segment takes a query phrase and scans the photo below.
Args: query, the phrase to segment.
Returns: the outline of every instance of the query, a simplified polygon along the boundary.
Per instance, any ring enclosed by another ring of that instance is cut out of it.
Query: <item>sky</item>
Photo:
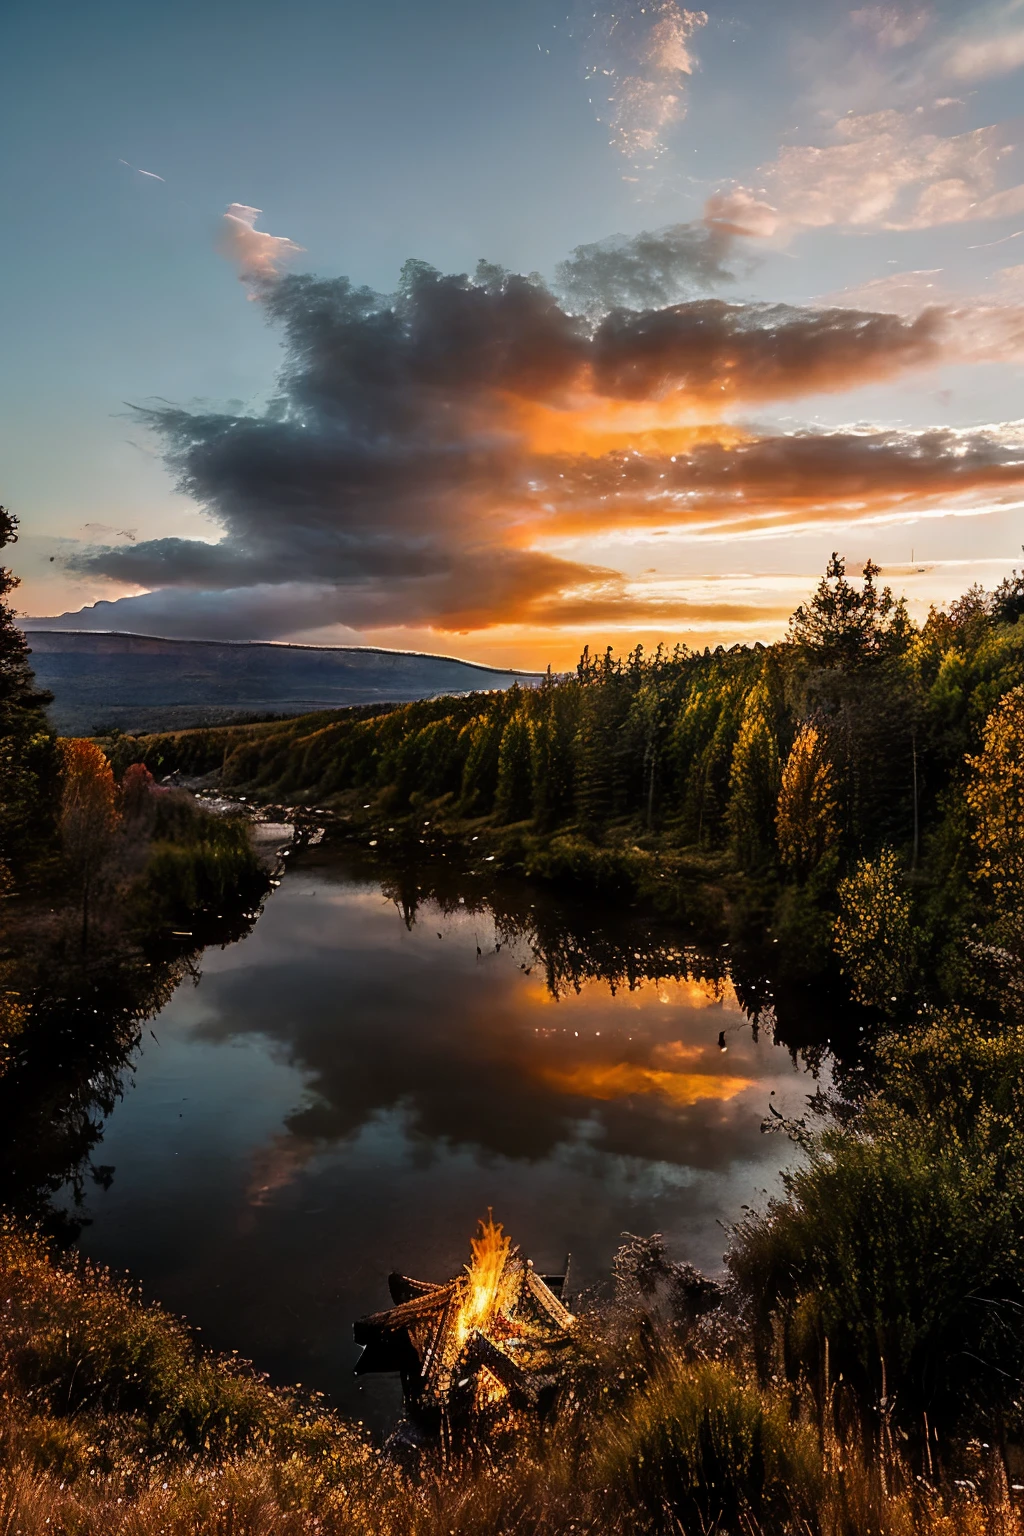
[[[64,626],[216,638],[384,645],[527,667],[571,667],[583,647],[771,641],[837,549],[855,570],[871,556],[919,619],[977,581],[991,589],[1024,558],[1024,4],[865,5],[749,0],[689,10],[674,0],[583,4],[379,0],[372,8],[319,0],[78,6],[15,1],[4,9],[6,281],[0,294],[0,495],[20,519],[18,612]]]

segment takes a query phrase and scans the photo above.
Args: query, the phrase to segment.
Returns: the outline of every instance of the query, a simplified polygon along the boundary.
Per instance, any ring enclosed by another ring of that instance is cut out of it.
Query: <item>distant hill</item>
[[[443,694],[503,689],[517,681],[529,685],[541,675],[497,669],[444,656],[361,647],[322,647],[276,643],[178,640],[126,633],[37,629],[27,626],[36,678],[55,695],[49,713],[54,726],[64,734],[81,734],[112,725],[131,732],[173,729],[263,715],[292,715],[355,704],[411,701]]]

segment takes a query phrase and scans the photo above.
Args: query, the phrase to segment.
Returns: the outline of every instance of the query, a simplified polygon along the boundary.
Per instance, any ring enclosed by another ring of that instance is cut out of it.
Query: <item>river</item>
[[[724,952],[708,961],[630,914],[581,912],[522,886],[502,905],[448,874],[443,892],[423,892],[344,852],[319,849],[297,858],[247,938],[203,953],[198,979],[185,981],[149,1026],[93,1159],[106,1170],[74,1209],[84,1253],[139,1280],[147,1296],[186,1316],[210,1345],[249,1357],[277,1381],[300,1381],[366,1421],[382,1425],[398,1406],[394,1382],[353,1376],[352,1319],[389,1304],[385,1277],[393,1267],[425,1279],[445,1280],[465,1262],[477,1218],[490,1208],[541,1271],[560,1271],[571,1252],[571,1292],[606,1279],[621,1232],[664,1233],[674,1256],[718,1271],[727,1237],[722,1227],[779,1186],[779,1169],[798,1154],[788,1139],[760,1133],[768,1106],[799,1116],[815,1086],[799,1063],[739,1007]]]

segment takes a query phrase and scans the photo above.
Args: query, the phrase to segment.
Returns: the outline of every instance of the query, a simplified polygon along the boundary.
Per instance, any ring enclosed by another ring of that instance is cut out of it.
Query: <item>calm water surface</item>
[[[149,1295],[201,1326],[208,1343],[247,1355],[275,1378],[314,1385],[360,1417],[380,1421],[395,1409],[394,1384],[353,1377],[352,1318],[388,1304],[385,1276],[394,1267],[427,1279],[446,1279],[464,1263],[476,1220],[489,1206],[540,1270],[559,1270],[571,1250],[573,1291],[605,1277],[621,1232],[664,1232],[674,1254],[712,1271],[720,1267],[725,1222],[778,1183],[778,1169],[796,1154],[788,1141],[759,1132],[769,1102],[798,1115],[814,1085],[763,1030],[757,1039],[728,981],[648,980],[629,988],[585,978],[576,990],[555,984],[525,938],[511,939],[489,911],[426,901],[410,920],[371,874],[358,872],[340,855],[290,870],[248,939],[222,950],[206,950],[198,983],[185,983],[147,1031],[126,1094],[107,1123],[99,1156],[115,1170],[109,1188],[89,1186],[81,1246],[88,1255],[134,1274]]]

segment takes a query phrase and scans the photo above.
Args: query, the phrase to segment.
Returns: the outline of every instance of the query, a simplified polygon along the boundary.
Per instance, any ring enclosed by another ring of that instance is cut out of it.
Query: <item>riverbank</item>
[[[871,1051],[877,1092],[834,1101],[832,1118],[782,1126],[804,1144],[807,1161],[784,1195],[736,1229],[728,1281],[716,1306],[694,1318],[666,1254],[585,1307],[579,1345],[544,1430],[517,1424],[456,1464],[427,1457],[413,1481],[366,1443],[357,1427],[297,1393],[273,1391],[243,1367],[213,1363],[177,1325],[104,1278],[43,1255],[12,1228],[1,1264],[14,1327],[0,1369],[9,1419],[0,1428],[6,1450],[0,1492],[11,1525],[28,1533],[273,1532],[516,1533],[728,1531],[935,1532],[1016,1531],[1021,1432],[1012,1308],[1024,1304],[1016,1245],[1024,1242],[1020,1091],[1024,1062],[1020,1031],[986,1029],[954,1016],[905,1021]],[[390,846],[364,834],[375,829],[417,850],[442,874],[452,848],[446,828],[376,820],[372,804],[347,831],[363,859],[383,866]],[[486,831],[468,834],[469,869],[485,879],[500,862]]]
[[[209,1356],[181,1322],[143,1304],[129,1287],[72,1259],[56,1259],[9,1222],[0,1227],[0,1446],[0,1516],[22,1536],[313,1536],[567,1535],[620,1536],[690,1531],[957,1536],[1021,1531],[1017,1410],[1005,1384],[1015,1358],[1007,1335],[994,1373],[992,1321],[971,1299],[986,1294],[1011,1299],[1021,1207],[1002,1201],[997,1228],[969,1236],[978,1178],[1017,1167],[1018,1133],[1008,1125],[979,1144],[964,1113],[1019,1094],[1024,1039],[992,1042],[979,1032],[936,1022],[907,1044],[886,1045],[887,1093],[866,1106],[857,1130],[832,1130],[782,1200],[738,1229],[731,1248],[729,1285],[695,1309],[693,1276],[653,1241],[633,1245],[616,1260],[614,1295],[584,1307],[544,1426],[511,1420],[459,1454],[426,1453],[411,1471],[371,1445],[361,1430],[300,1391],[272,1388],[243,1362]],[[960,1162],[943,1154],[957,1133],[968,1138]],[[923,1220],[947,1241],[919,1247]],[[886,1320],[881,1340],[870,1322],[875,1310]],[[950,1104],[950,1082],[971,1085]],[[915,1260],[901,1276],[900,1254]]]

